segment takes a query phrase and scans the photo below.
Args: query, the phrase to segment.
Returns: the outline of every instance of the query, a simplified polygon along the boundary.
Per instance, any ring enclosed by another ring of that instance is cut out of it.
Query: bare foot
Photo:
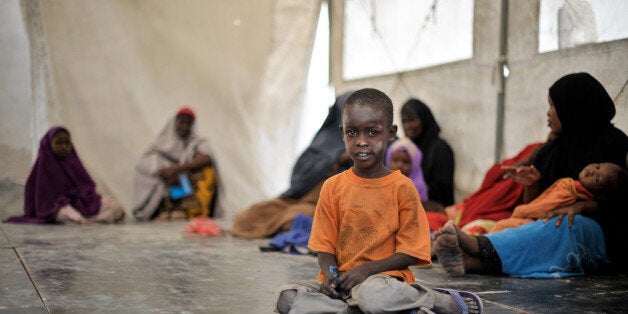
[[[445,225],[434,234],[433,250],[436,254],[438,260],[450,276],[462,276],[465,274],[465,270],[461,253],[459,246],[458,239],[455,226],[454,226],[453,221],[448,221]]]
[[[55,218],[57,222],[62,223],[66,223],[87,224],[88,220],[79,212],[70,205],[66,205],[59,210]]]
[[[98,214],[93,217],[89,218],[89,221],[99,223],[113,223],[120,222],[125,216],[125,212],[123,208],[116,199],[108,196],[103,196],[101,206],[99,210]]]

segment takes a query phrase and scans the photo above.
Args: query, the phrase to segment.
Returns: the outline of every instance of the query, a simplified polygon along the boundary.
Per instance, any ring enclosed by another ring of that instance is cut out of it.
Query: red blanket
[[[533,143],[526,147],[514,157],[505,160],[492,166],[487,172],[480,188],[475,192],[464,199],[463,202],[456,205],[462,210],[458,224],[461,227],[470,222],[477,219],[487,219],[496,221],[510,217],[515,207],[522,203],[523,187],[512,179],[502,179],[503,170],[502,166],[512,165],[526,159],[532,152],[536,148],[544,143]]]

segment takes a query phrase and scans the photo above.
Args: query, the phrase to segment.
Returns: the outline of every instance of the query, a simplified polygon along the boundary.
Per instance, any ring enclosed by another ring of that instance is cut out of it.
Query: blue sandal
[[[468,314],[469,310],[466,304],[462,298],[468,298],[474,301],[478,308],[478,313],[483,313],[483,303],[481,299],[476,295],[470,292],[464,291],[459,291],[451,289],[437,288],[432,289],[442,293],[446,293],[452,296],[462,311],[463,314]]]

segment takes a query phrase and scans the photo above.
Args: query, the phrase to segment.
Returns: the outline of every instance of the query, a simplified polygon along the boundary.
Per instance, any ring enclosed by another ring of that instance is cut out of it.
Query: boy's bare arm
[[[380,260],[368,262],[354,268],[342,274],[338,280],[337,283],[341,290],[349,290],[358,284],[362,283],[367,278],[372,275],[387,271],[404,269],[416,263],[418,259],[403,253],[395,253],[395,254],[387,258]]]
[[[337,260],[335,255],[333,254],[322,252],[318,252],[318,262],[322,272],[325,278],[321,286],[320,290],[326,295],[332,298],[340,298],[341,296],[337,289],[337,280],[334,276],[330,271],[330,266],[337,266]]]
[[[334,278],[333,274],[330,273],[329,268],[330,265],[337,266],[337,260],[335,255],[328,253],[322,252],[318,252],[318,260],[319,266],[321,269],[326,279],[330,278]]]

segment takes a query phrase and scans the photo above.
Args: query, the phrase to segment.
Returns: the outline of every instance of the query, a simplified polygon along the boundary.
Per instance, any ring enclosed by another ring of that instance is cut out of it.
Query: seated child
[[[410,178],[413,182],[418,192],[422,202],[429,201],[427,186],[423,176],[423,172],[421,166],[422,158],[422,154],[418,147],[408,138],[401,138],[390,144],[386,154],[386,160],[385,164],[392,170],[400,170],[402,174]]]
[[[583,169],[579,175],[579,180],[574,180],[571,178],[563,178],[558,180],[530,203],[517,206],[513,212],[511,218],[504,219],[497,222],[490,232],[495,232],[509,228],[516,227],[533,221],[540,218],[544,218],[548,211],[565,206],[573,204],[578,201],[599,200],[607,199],[619,191],[619,179],[621,175],[622,169],[618,166],[612,163],[596,163],[589,165]]]
[[[419,193],[423,207],[424,207],[431,231],[436,231],[445,224],[448,219],[442,206],[438,206],[439,203],[429,202],[428,188],[423,175],[423,171],[421,167],[422,158],[422,154],[419,148],[408,138],[403,138],[394,141],[389,146],[387,150],[385,162],[389,169],[394,170],[400,170],[402,174],[410,178],[413,182]]]
[[[466,233],[450,222],[434,234],[434,249],[439,261],[451,276],[460,276],[468,272],[476,272],[490,274],[506,274],[519,277],[552,278],[580,275],[608,263],[605,241],[609,240],[604,237],[603,230],[595,220],[579,215],[569,215],[569,224],[561,224],[562,214],[550,219],[568,205],[592,199],[599,201],[625,197],[628,186],[628,172],[613,163],[588,164],[580,173],[578,182],[568,178],[559,180],[531,203],[518,211],[527,213],[524,217],[545,219],[532,222],[532,219],[516,218],[515,223],[503,223],[508,229],[476,237]],[[526,223],[518,227],[510,228],[522,222]]]
[[[346,150],[353,161],[351,168],[326,180],[322,188],[315,214],[308,247],[317,253],[320,269],[317,280],[295,282],[283,285],[275,293],[276,310],[280,313],[344,313],[354,309],[369,313],[387,313],[422,309],[442,313],[481,313],[483,308],[482,301],[475,295],[469,292],[440,289],[429,289],[416,283],[409,266],[427,265],[431,262],[429,230],[423,207],[413,182],[399,171],[392,171],[385,167],[383,161],[387,143],[395,137],[397,126],[393,125],[393,108],[390,98],[377,89],[364,89],[354,92],[347,100],[343,108],[341,129]]]
[[[125,211],[113,197],[102,197],[96,191],[96,185],[83,165],[72,143],[69,131],[65,127],[58,126],[51,128],[41,140],[38,156],[27,180],[24,195],[24,215],[7,218],[6,222],[25,223],[87,223],[92,222],[111,223],[121,221],[125,215]]]

